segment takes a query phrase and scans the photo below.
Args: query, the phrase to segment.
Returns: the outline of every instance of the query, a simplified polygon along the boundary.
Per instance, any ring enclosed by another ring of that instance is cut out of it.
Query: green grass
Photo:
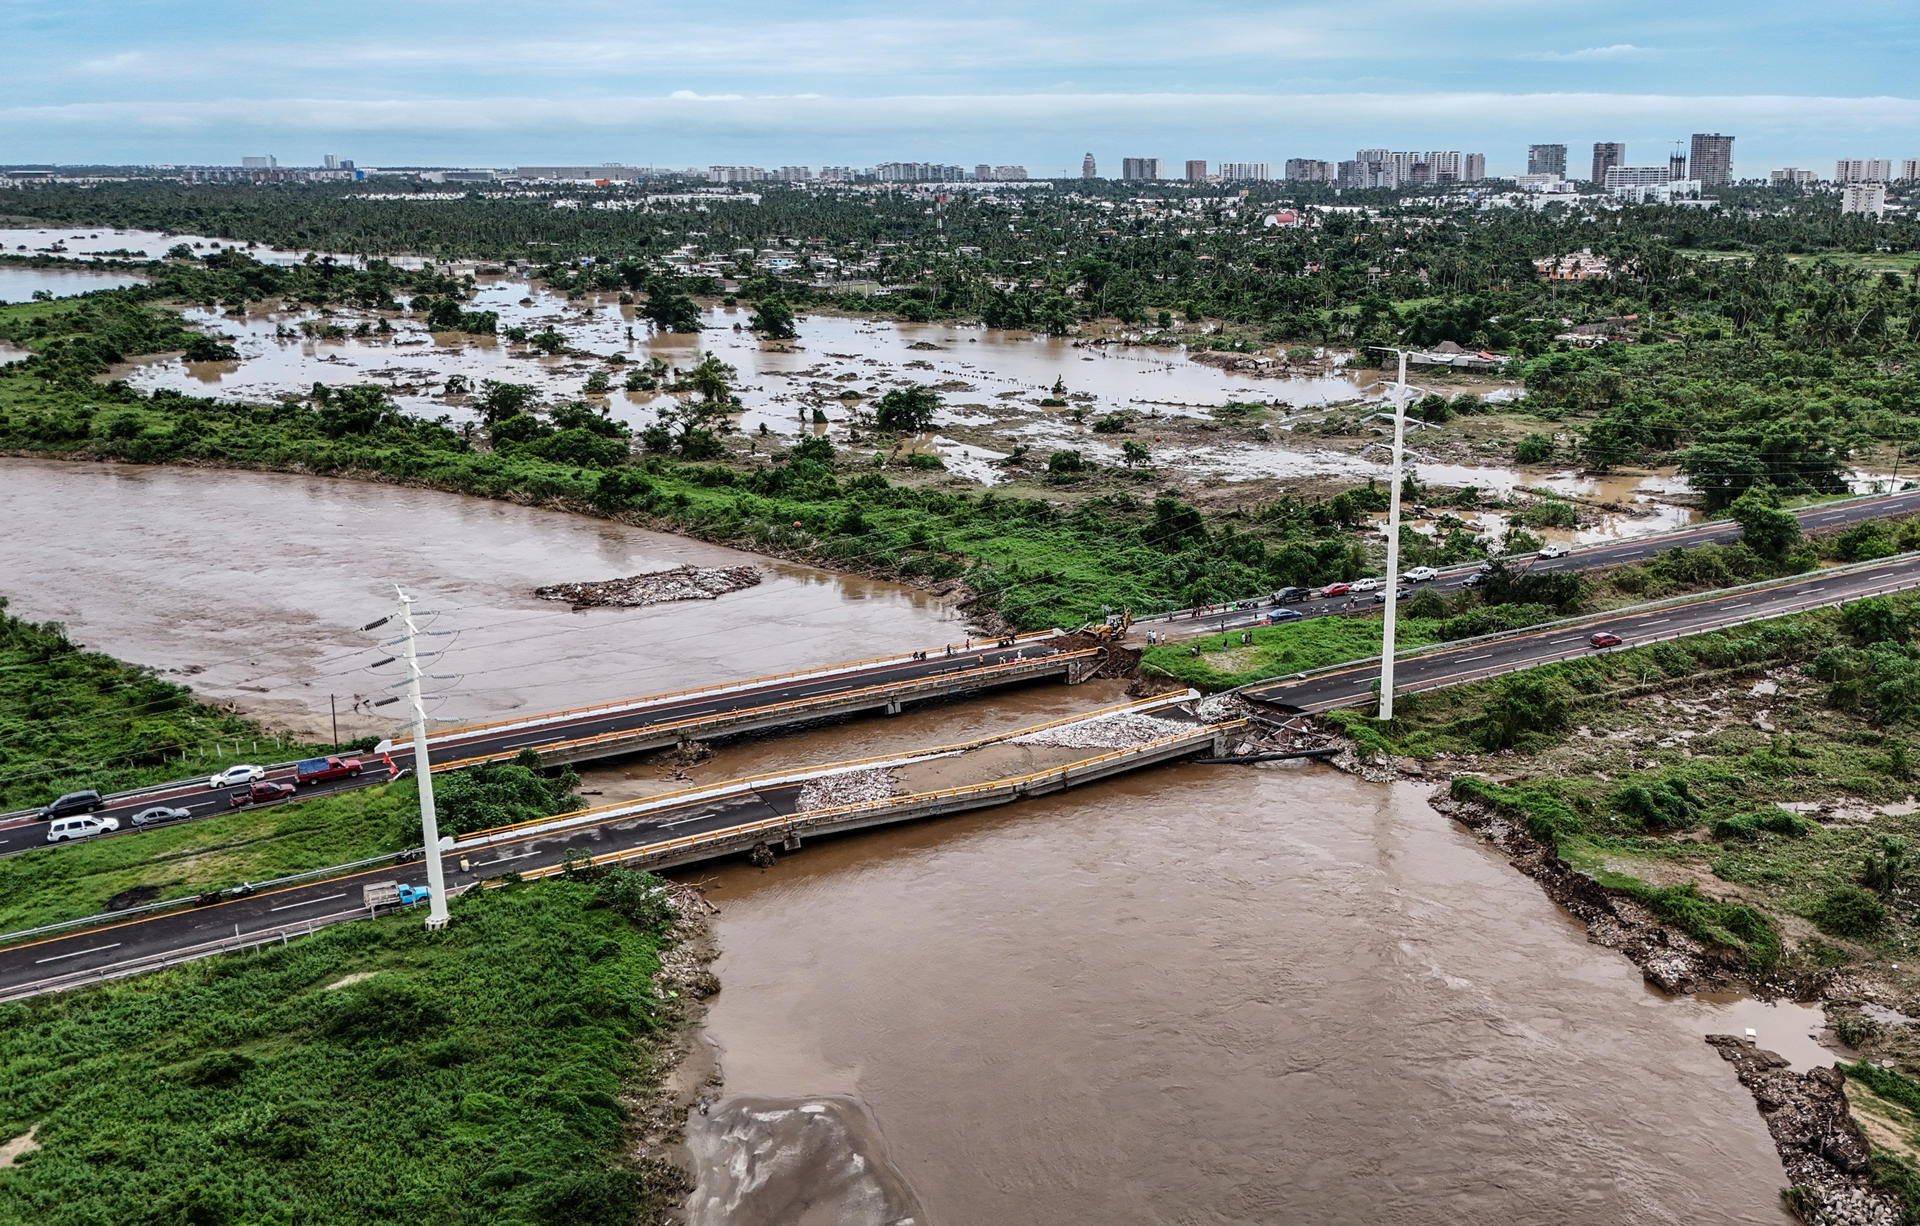
[[[0,812],[29,807],[83,786],[110,792],[212,771],[248,757],[217,750],[216,743],[270,739],[254,724],[194,700],[189,690],[156,677],[151,671],[73,645],[56,625],[32,625],[5,613],[5,598],[0,596]],[[271,756],[305,756],[303,747],[291,745],[266,750]]]
[[[1357,617],[1322,617],[1252,629],[1252,644],[1241,646],[1239,629],[1183,643],[1148,647],[1143,654],[1141,666],[1204,690],[1218,690],[1337,663],[1379,656],[1383,624],[1378,616]],[[1396,643],[1403,648],[1439,642],[1441,621],[1403,617],[1397,623]],[[1191,653],[1195,645],[1202,649],[1197,657]]]
[[[0,931],[11,931],[103,913],[114,897],[139,888],[139,901],[159,901],[359,860],[419,845],[417,789],[411,779],[285,805],[241,809],[233,813],[144,831],[133,835],[49,846],[0,859]]]
[[[357,1226],[563,1223],[616,1226],[661,1215],[684,1193],[681,1177],[662,1163],[636,1167],[621,1158],[630,1127],[622,1099],[656,1084],[662,1037],[679,1006],[654,997],[663,915],[645,913],[640,924],[592,906],[593,887],[557,881],[472,894],[456,902],[449,928],[425,933],[416,914],[339,926],[288,945],[204,961],[133,980],[0,1007],[0,1143],[33,1130],[40,1147],[0,1174],[0,1226],[82,1226],[126,1222]],[[372,977],[328,990],[348,975]]]

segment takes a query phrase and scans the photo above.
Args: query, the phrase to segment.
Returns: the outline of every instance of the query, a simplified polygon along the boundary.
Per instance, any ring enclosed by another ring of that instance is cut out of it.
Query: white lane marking
[[[1460,662],[1468,662],[1476,660],[1487,659],[1492,657],[1494,653],[1489,652],[1478,655],[1465,657],[1460,658]]]
[[[109,945],[43,958],[36,961],[36,965],[47,963],[104,951],[120,947],[122,943],[114,943]]]
[[[322,902],[331,901],[347,897],[345,892],[334,894],[272,907],[269,911],[276,912],[316,904]]]
[[[1644,624],[1649,625],[1657,625],[1671,620],[1671,617],[1655,618],[1645,619]]]
[[[1748,607],[1754,602],[1750,601],[1741,601],[1743,602],[1730,603],[1722,607],[1729,609]]]

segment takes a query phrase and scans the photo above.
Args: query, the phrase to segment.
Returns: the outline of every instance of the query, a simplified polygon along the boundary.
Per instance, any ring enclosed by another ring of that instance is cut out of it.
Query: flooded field
[[[142,278],[130,274],[69,268],[41,268],[16,265],[0,264],[0,303],[30,302],[38,292],[59,298],[98,290],[120,288],[141,283]],[[6,354],[0,350],[0,361],[6,360]]]
[[[54,254],[70,260],[94,260],[113,259],[146,260],[163,258],[173,246],[184,243],[202,255],[225,248],[238,247],[263,264],[294,264],[302,262],[309,253],[304,249],[276,249],[260,244],[218,239],[202,235],[81,226],[68,228],[52,227],[0,227],[0,251],[18,254]],[[423,261],[417,257],[382,257],[401,267],[418,267]],[[360,262],[360,256],[333,254],[337,260]]]
[[[720,906],[721,984],[708,1021],[725,1070],[725,1098],[689,1125],[701,1181],[695,1223],[782,1222],[766,1205],[812,1203],[819,1222],[880,1223],[904,1209],[941,1226],[1028,1221],[1139,1223],[1787,1223],[1776,1194],[1783,1175],[1753,1101],[1701,1035],[1756,1027],[1763,1043],[1810,1062],[1829,1058],[1807,1034],[1818,1010],[1658,998],[1626,960],[1600,948],[1497,855],[1439,817],[1412,785],[1373,786],[1327,769],[1175,767],[983,814],[812,845],[767,870],[737,865],[697,874]],[[823,1134],[857,1147],[869,1119],[884,1146],[863,1156],[822,1144]],[[740,1188],[743,1169],[765,1176],[759,1199]]]

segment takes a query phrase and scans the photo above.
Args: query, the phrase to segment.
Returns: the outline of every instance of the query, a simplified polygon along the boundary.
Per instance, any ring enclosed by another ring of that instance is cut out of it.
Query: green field
[[[595,886],[556,881],[473,894],[455,902],[451,926],[428,934],[414,915],[338,926],[286,946],[227,956],[92,989],[0,1006],[0,1146],[30,1134],[37,1147],[0,1170],[0,1226],[95,1226],[116,1223],[378,1226],[468,1223],[620,1226],[658,1216],[684,1194],[683,1176],[664,1164],[625,1161],[630,1096],[653,1091],[663,1036],[678,1015],[679,1001],[657,999],[652,984],[668,915],[656,901],[594,908]]]

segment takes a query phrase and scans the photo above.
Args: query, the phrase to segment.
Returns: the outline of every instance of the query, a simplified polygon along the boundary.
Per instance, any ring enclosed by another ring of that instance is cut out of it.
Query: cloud
[[[1530,53],[1520,58],[1540,61],[1569,62],[1616,60],[1644,57],[1651,54],[1651,50],[1629,43],[1610,44],[1565,52],[1547,51]]]
[[[1742,123],[1791,127],[1852,124],[1920,127],[1920,99],[1893,96],[1681,95],[1581,92],[1132,93],[929,94],[858,97],[811,94],[704,94],[681,90],[659,95],[597,95],[573,98],[511,96],[365,99],[306,97],[91,102],[0,107],[0,125],[45,125],[73,129],[177,129],[355,132],[399,131],[485,132],[576,125],[597,129],[636,128],[671,120],[757,124],[782,137],[909,129],[958,130],[980,123],[1029,128],[1034,124],[1137,123],[1158,130],[1204,130],[1230,115],[1240,125],[1356,122],[1385,125],[1484,125],[1490,116],[1524,116],[1527,125],[1697,122],[1723,126]]]

